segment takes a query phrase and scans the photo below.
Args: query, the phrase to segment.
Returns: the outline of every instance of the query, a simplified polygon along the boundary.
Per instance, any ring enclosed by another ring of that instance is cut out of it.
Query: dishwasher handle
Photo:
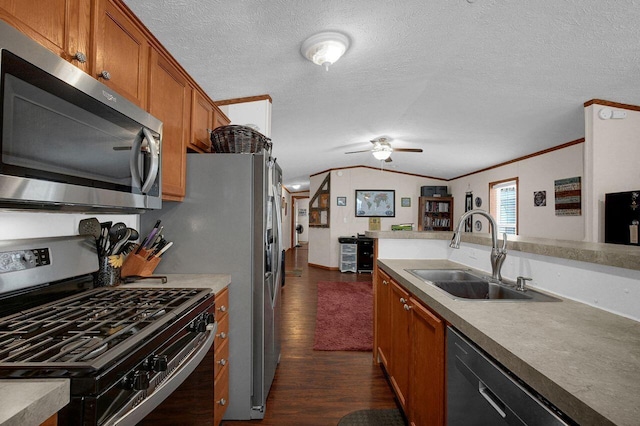
[[[502,418],[506,418],[505,404],[500,401],[492,391],[480,380],[478,380],[478,391],[483,398],[489,403]]]

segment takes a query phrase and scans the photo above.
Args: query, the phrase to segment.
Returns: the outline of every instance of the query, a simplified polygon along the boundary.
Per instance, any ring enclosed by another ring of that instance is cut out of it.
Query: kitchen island
[[[0,381],[0,425],[4,426],[15,425],[37,425],[46,420],[67,404],[70,400],[70,381],[65,379],[19,379],[13,380],[5,379]],[[218,293],[226,288],[231,283],[231,276],[223,274],[169,274],[167,283],[162,284],[160,280],[144,280],[122,286],[133,288],[210,288],[212,293]]]
[[[563,297],[561,302],[475,301],[456,299],[409,273],[405,269],[471,269],[476,272],[487,271],[490,257],[479,252],[478,261],[485,264],[485,268],[471,268],[466,264],[446,259],[454,253],[446,244],[436,247],[427,247],[415,255],[424,257],[436,254],[445,254],[439,258],[409,259],[405,252],[397,254],[408,258],[391,258],[397,246],[390,240],[431,239],[448,241],[452,233],[370,232],[366,235],[377,238],[378,252],[377,267],[382,269],[448,323],[459,330],[504,366],[574,420],[583,425],[637,425],[640,418],[640,322]],[[611,263],[621,262],[620,257],[640,258],[640,253],[636,247],[605,247],[598,259],[610,258]],[[575,243],[574,251],[566,249],[566,255],[584,259],[595,254],[593,250],[598,246]],[[462,237],[467,243],[484,245],[485,235]],[[546,250],[544,243],[538,246],[525,240],[532,250]],[[632,279],[640,275],[634,270],[629,272]],[[519,259],[519,265],[530,266]],[[512,255],[518,250],[512,245]],[[547,242],[546,247],[555,245]]]

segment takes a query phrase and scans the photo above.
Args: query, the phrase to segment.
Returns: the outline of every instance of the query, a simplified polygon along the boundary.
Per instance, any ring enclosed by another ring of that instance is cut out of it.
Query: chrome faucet
[[[460,218],[450,244],[451,248],[459,249],[460,245],[460,240],[462,231],[462,227],[466,218],[474,214],[478,214],[487,218],[491,224],[492,242],[491,259],[492,275],[491,279],[497,282],[502,282],[501,269],[507,253],[506,247],[507,239],[507,234],[503,232],[503,243],[501,248],[498,248],[497,233],[498,226],[494,218],[486,211],[479,209],[474,209],[464,213]]]

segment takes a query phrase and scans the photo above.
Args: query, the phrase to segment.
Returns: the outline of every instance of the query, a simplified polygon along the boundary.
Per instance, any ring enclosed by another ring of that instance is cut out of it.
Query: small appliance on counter
[[[640,246],[639,232],[640,224],[640,190],[605,194],[605,243],[609,243]]]

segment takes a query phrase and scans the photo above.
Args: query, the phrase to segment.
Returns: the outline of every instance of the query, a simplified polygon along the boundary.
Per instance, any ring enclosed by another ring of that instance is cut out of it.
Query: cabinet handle
[[[406,304],[407,300],[405,298],[401,297],[400,299],[400,303],[405,304]]]
[[[385,280],[382,281],[383,285],[388,285],[388,282]]]
[[[217,309],[222,312],[226,312],[227,311],[227,307],[224,305],[223,305],[219,308]]]
[[[226,400],[223,398],[221,398],[218,402],[218,404],[222,406],[226,405]]]
[[[82,52],[78,51],[73,55],[71,59],[83,64],[86,63],[87,59],[85,54]]]
[[[98,73],[98,78],[101,78],[105,80],[109,80],[111,79],[111,75],[110,74],[107,70],[103,70],[99,75]]]
[[[404,310],[409,311],[411,308],[408,304],[404,304]]]
[[[226,334],[225,332],[221,332],[220,334],[217,335],[222,339],[225,339],[227,335]]]
[[[227,360],[226,359],[222,359],[219,361],[218,362],[221,366],[225,366],[227,362]]]

